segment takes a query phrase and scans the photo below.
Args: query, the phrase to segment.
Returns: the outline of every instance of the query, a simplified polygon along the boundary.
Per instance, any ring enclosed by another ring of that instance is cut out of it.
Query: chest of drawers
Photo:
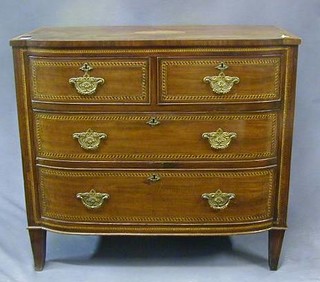
[[[160,27],[42,28],[12,39],[14,59],[28,226],[36,270],[40,270],[44,267],[47,231],[70,234],[127,235],[193,235],[206,236],[243,234],[269,230],[269,265],[272,270],[276,270],[286,225],[294,102],[297,49],[300,41],[298,37],[275,27],[200,26],[180,27]]]

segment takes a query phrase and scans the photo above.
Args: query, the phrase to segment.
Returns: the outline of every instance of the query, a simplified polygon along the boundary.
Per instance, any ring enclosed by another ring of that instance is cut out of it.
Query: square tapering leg
[[[285,230],[270,230],[269,233],[269,264],[270,270],[277,270],[278,268],[278,264],[282,246]]]
[[[40,229],[29,229],[29,234],[33,253],[34,261],[34,267],[36,271],[41,271],[43,268],[45,263],[46,251],[46,237],[47,231]]]

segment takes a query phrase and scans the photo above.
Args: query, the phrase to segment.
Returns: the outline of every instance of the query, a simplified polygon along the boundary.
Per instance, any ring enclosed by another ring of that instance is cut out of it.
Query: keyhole
[[[160,178],[157,174],[153,174],[147,179],[153,182],[156,182],[160,180]]]
[[[229,67],[223,62],[221,62],[216,68],[220,70],[221,71],[223,71],[227,69]]]
[[[88,63],[84,63],[84,65],[79,69],[85,72],[86,73],[91,70],[93,69]]]
[[[152,126],[152,127],[157,125],[161,123],[156,119],[158,118],[152,117],[151,117],[149,121],[146,123],[151,126]]]

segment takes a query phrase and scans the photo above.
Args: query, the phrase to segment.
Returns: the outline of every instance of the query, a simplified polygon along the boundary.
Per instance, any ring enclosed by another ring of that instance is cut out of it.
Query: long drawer
[[[275,186],[275,169],[271,168],[252,170],[224,170],[220,171],[208,170],[162,170],[158,171],[146,170],[73,170],[44,168],[40,167],[38,171],[39,175],[39,194],[41,198],[41,216],[46,219],[59,220],[70,222],[131,223],[153,223],[162,224],[174,223],[195,224],[199,223],[214,224],[246,223],[271,220],[273,216],[273,209]]]
[[[35,128],[35,137],[38,157],[43,158],[61,160],[84,160],[99,161],[103,160],[116,161],[162,161],[169,160],[193,161],[197,160],[201,161],[220,160],[226,161],[275,158],[277,153],[278,117],[277,112],[236,114],[163,114],[157,113],[143,114],[61,114],[34,112]]]

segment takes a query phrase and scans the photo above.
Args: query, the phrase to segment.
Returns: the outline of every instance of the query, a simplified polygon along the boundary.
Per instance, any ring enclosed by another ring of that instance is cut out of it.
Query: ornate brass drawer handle
[[[80,199],[84,205],[86,207],[90,209],[96,209],[101,207],[104,202],[104,200],[109,198],[110,196],[109,194],[105,193],[97,193],[93,188],[90,192],[78,193],[77,193],[76,197]]]
[[[224,62],[221,62],[216,68],[221,71],[220,72],[218,76],[207,76],[203,78],[204,83],[209,83],[212,90],[214,92],[217,94],[222,94],[220,95],[226,94],[230,91],[234,84],[236,84],[240,82],[240,81],[239,77],[236,77],[226,76],[224,72],[228,67]]]
[[[209,204],[211,208],[221,210],[221,209],[225,209],[229,204],[231,199],[233,199],[235,198],[235,194],[231,193],[224,193],[219,189],[214,193],[204,193],[202,196],[202,198],[207,199]]]
[[[160,122],[157,118],[153,117],[151,117],[149,121],[145,122],[152,127],[156,126],[160,124]]]
[[[213,132],[203,133],[202,136],[203,138],[207,138],[212,148],[217,149],[224,149],[228,147],[232,139],[237,137],[237,134],[234,132],[224,132],[223,129],[219,128],[217,131]]]
[[[160,180],[162,178],[160,176],[154,173],[152,175],[148,177],[148,180],[154,182],[156,182]]]
[[[84,71],[84,75],[81,77],[71,78],[69,79],[69,83],[74,85],[78,93],[82,95],[91,95],[95,93],[97,88],[98,84],[102,84],[104,83],[104,79],[103,78],[99,78],[91,77],[90,76],[88,72],[92,70],[93,68],[87,63],[86,63],[79,69],[83,71]]]
[[[97,150],[100,144],[100,140],[103,139],[107,138],[107,134],[103,133],[94,132],[93,130],[89,128],[86,132],[74,133],[73,132],[73,137],[74,139],[78,139],[78,141],[81,147],[86,150]]]

